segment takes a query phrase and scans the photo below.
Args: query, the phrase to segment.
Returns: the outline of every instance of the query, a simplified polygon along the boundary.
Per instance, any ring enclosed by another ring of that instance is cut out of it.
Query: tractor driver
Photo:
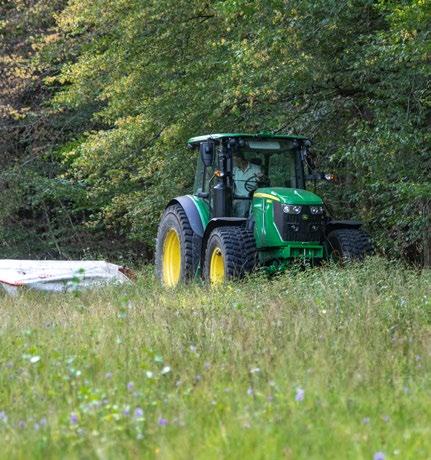
[[[245,159],[243,152],[235,152],[233,158],[234,165],[233,166],[233,174],[235,195],[239,197],[250,198],[250,192],[258,187],[258,184],[263,175],[262,171],[260,166],[252,163]],[[250,206],[250,201],[246,199],[234,200],[234,214],[239,217],[246,217]]]

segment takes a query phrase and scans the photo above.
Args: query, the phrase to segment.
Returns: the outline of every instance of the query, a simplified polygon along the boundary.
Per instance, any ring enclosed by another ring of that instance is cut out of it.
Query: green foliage
[[[363,219],[384,253],[427,262],[431,245],[429,240],[430,104],[430,3],[421,0],[385,1],[356,0],[349,2],[334,0],[237,0],[206,2],[202,1],[70,0],[56,16],[56,33],[38,41],[36,63],[45,73],[45,89],[55,94],[51,101],[51,111],[57,114],[62,135],[42,150],[59,152],[55,159],[64,163],[60,174],[84,186],[91,206],[82,218],[82,228],[91,228],[95,236],[110,232],[117,238],[141,241],[147,248],[153,246],[156,224],[164,206],[174,195],[191,191],[194,157],[184,148],[188,137],[209,132],[269,130],[306,135],[314,140],[316,161],[321,169],[332,170],[341,178],[338,187],[322,187],[337,216]]]
[[[147,267],[140,275],[136,285],[75,294],[46,294],[26,292],[16,298],[2,298],[0,425],[2,458],[53,458],[103,457],[108,458],[217,458],[372,459],[376,452],[385,452],[385,458],[429,458],[431,450],[429,394],[431,390],[430,325],[431,302],[430,273],[410,271],[380,259],[371,259],[363,264],[340,270],[334,267],[286,273],[269,282],[264,276],[214,289],[193,285],[172,291],[161,288]]]

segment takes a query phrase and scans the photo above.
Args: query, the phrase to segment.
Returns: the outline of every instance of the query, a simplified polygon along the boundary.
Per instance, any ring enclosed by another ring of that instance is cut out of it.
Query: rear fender
[[[173,199],[169,202],[166,208],[174,204],[178,204],[181,205],[185,212],[190,223],[191,228],[196,235],[201,238],[204,236],[204,227],[197,208],[192,198],[188,196],[181,196]]]

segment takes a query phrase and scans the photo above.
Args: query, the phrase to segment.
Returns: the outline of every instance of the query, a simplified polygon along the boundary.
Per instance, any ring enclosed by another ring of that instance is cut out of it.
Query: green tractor
[[[200,277],[214,284],[241,277],[250,272],[258,265],[278,269],[286,267],[296,261],[315,263],[330,259],[345,261],[360,259],[372,252],[372,244],[369,236],[356,221],[335,220],[330,217],[321,198],[305,188],[306,180],[324,179],[325,174],[316,172],[311,166],[309,151],[310,141],[304,137],[290,135],[225,133],[193,137],[188,142],[189,147],[199,151],[193,194],[174,198],[167,205],[158,228],[156,247],[156,273],[164,285],[173,287],[180,283]]]

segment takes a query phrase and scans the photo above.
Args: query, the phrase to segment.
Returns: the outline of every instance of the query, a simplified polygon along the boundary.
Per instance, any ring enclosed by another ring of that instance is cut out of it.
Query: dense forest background
[[[226,131],[270,131],[305,135],[311,138],[318,168],[338,174],[337,185],[318,185],[337,216],[363,219],[381,253],[406,259],[417,264],[430,265],[431,157],[431,2],[424,0],[213,0],[0,0],[0,256],[21,258],[106,257],[113,261],[149,259],[152,253],[157,222],[164,206],[171,197],[191,190],[196,154],[186,149],[186,140],[193,135]]]

